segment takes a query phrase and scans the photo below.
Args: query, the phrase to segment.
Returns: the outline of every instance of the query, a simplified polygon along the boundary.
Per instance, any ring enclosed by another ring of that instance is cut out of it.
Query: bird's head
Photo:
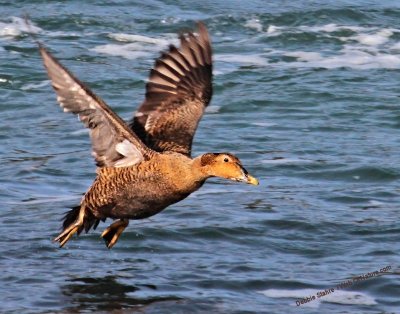
[[[257,179],[250,175],[246,169],[242,165],[239,159],[235,156],[231,154],[227,153],[206,153],[200,157],[200,162],[202,169],[204,173],[211,177],[219,177],[235,181],[242,182],[254,185],[258,185],[259,183]]]

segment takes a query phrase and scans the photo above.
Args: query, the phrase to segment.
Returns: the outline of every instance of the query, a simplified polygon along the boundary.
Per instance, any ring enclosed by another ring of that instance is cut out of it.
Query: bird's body
[[[57,99],[64,111],[75,113],[89,130],[93,149],[92,153],[97,163],[97,177],[82,199],[81,203],[66,214],[63,225],[63,232],[55,239],[62,246],[76,233],[87,232],[108,218],[118,219],[101,234],[109,249],[113,246],[131,219],[143,219],[158,213],[170,205],[180,201],[201,187],[209,177],[219,177],[254,184],[259,182],[247,173],[238,158],[228,153],[207,153],[195,158],[190,157],[192,142],[197,126],[212,96],[212,66],[211,45],[207,30],[203,23],[198,23],[198,36],[189,33],[180,37],[181,45],[179,49],[173,46],[156,61],[146,87],[146,97],[129,125],[111,110],[104,102],[65,68],[39,43],[39,48],[47,71],[57,95]]]
[[[151,160],[143,162],[138,165],[120,168],[101,168],[98,170],[97,177],[92,185],[84,197],[84,202],[97,219],[114,218],[140,219],[149,217],[156,214],[166,207],[183,199],[196,190],[201,187],[205,180],[204,176],[192,167],[193,161],[183,155],[176,153],[169,153],[165,154],[156,154]]]

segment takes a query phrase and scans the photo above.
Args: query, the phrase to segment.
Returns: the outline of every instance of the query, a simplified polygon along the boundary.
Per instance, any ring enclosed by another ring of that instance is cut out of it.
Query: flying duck
[[[192,141],[199,122],[212,96],[212,52],[210,38],[205,25],[199,21],[196,34],[189,32],[180,35],[180,48],[171,45],[155,62],[150,74],[146,89],[145,99],[138,109],[130,123],[126,123],[108,107],[106,103],[68,70],[39,43],[39,50],[59,103],[65,112],[75,113],[89,130],[92,143],[92,153],[97,165],[97,176],[78,206],[74,207],[65,215],[61,232],[54,240],[62,247],[75,233],[80,234],[84,229],[86,233],[92,228],[96,229],[100,221],[104,221],[108,218],[116,220],[100,234],[109,249],[113,247],[131,219],[142,219],[155,215],[170,205],[179,202],[201,187],[209,177],[218,177],[258,185],[258,181],[247,172],[238,158],[229,153],[207,153],[192,159],[191,154]]]

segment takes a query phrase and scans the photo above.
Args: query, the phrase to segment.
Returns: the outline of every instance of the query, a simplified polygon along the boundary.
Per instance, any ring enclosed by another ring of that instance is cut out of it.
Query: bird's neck
[[[203,156],[198,156],[192,160],[191,167],[192,174],[196,181],[203,182],[207,179],[212,176],[209,172],[208,166],[204,166],[201,161],[201,157]]]

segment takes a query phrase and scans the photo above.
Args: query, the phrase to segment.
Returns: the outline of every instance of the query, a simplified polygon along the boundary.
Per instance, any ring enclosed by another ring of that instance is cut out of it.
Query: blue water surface
[[[157,1],[0,1],[0,249],[0,313],[390,313],[400,313],[400,212],[400,1]],[[108,224],[101,224],[97,230],[73,239],[61,250],[51,241],[59,232],[63,215],[69,208],[77,204],[96,176],[88,134],[76,117],[61,112],[30,32],[43,42],[53,54],[125,119],[129,119],[143,99],[145,82],[155,59],[170,43],[178,44],[177,35],[181,30],[194,28],[197,20],[205,21],[212,38],[214,53],[214,96],[194,138],[194,154],[227,151],[237,154],[247,169],[261,181],[257,187],[213,179],[187,199],[146,220],[132,222],[113,250],[107,250],[99,235]],[[337,289],[324,296],[320,292],[332,288]],[[30,29],[22,18],[29,14]],[[349,285],[341,290],[336,286],[349,281]]]

